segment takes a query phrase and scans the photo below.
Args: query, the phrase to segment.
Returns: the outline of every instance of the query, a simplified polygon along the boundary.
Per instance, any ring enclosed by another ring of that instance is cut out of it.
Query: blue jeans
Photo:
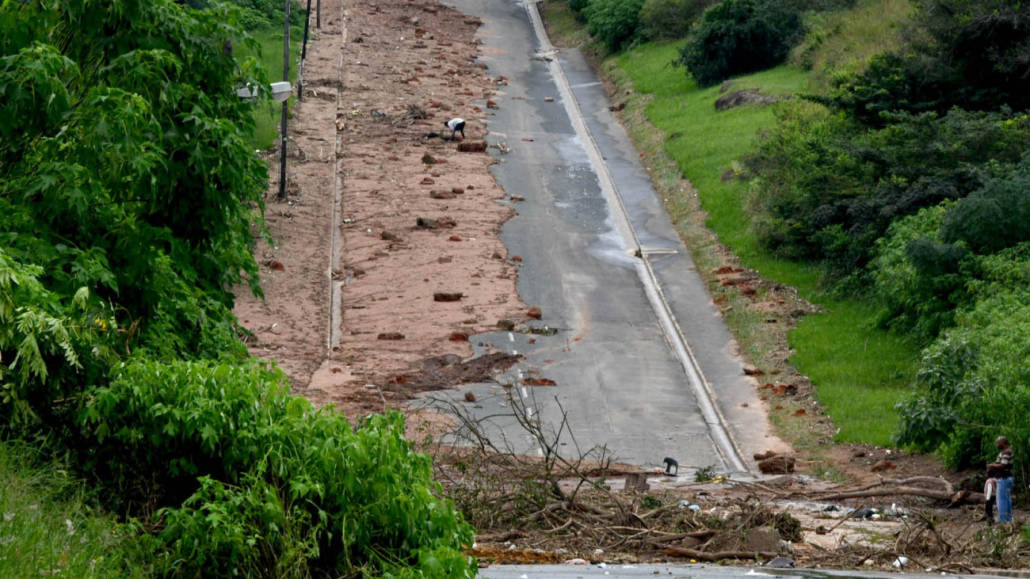
[[[1014,483],[1013,477],[997,478],[997,498],[998,522],[1012,522],[1012,504],[1011,493]]]

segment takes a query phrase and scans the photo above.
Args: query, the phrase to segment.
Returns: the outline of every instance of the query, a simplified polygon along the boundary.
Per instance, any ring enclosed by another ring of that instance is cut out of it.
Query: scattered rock
[[[648,491],[650,487],[647,481],[647,473],[626,473],[624,489],[627,491],[644,492]]]
[[[395,341],[398,340],[404,340],[405,338],[404,334],[397,332],[387,332],[383,333],[379,333],[376,339],[381,340]]]
[[[285,268],[282,262],[270,259],[263,262],[263,264],[270,269],[276,271],[284,271]]]
[[[422,179],[420,183],[424,185],[430,185],[435,183],[435,181],[430,177],[426,177]]]
[[[717,111],[722,111],[741,106],[748,105],[768,105],[779,101],[783,97],[779,97],[761,94],[758,89],[745,89],[726,94],[715,101],[715,107]]]
[[[542,316],[542,312],[540,308],[536,306],[532,306],[534,307],[530,307],[526,314],[530,318],[539,320]]]
[[[497,109],[499,108],[497,102],[489,98],[486,102],[486,107],[492,109]]]
[[[431,190],[429,196],[434,199],[440,199],[444,200],[449,199],[453,199],[457,196],[453,192],[449,191]]]
[[[873,472],[879,472],[896,469],[897,465],[891,461],[886,459],[881,459],[872,466],[870,470]]]
[[[433,294],[433,298],[435,302],[453,302],[460,301],[464,297],[462,292],[437,292]]]
[[[508,319],[500,319],[496,324],[498,328],[502,330],[511,331],[515,328],[516,322],[512,320]]]
[[[418,217],[416,220],[416,227],[423,229],[428,229],[432,230],[437,228],[435,221],[428,218]]]
[[[469,391],[467,391],[464,395],[464,400],[471,403],[476,401],[476,397],[473,392]]]
[[[457,150],[460,152],[485,152],[487,148],[487,145],[485,141],[472,141],[470,142],[462,142],[458,144]]]
[[[453,235],[448,238],[448,241],[454,242],[458,242],[462,241],[462,237],[455,235]]]
[[[799,409],[792,413],[792,416],[797,417],[803,416],[807,414],[807,413],[806,409],[802,408]]]
[[[754,366],[749,365],[745,365],[743,369],[744,374],[750,376],[761,376],[765,374],[765,372],[758,368]]]
[[[401,241],[401,238],[395,234],[387,231],[383,231],[380,235],[380,239],[387,241]]]
[[[523,384],[530,386],[555,386],[556,382],[553,380],[547,378],[533,377],[528,377],[523,379]]]
[[[421,159],[423,163],[429,165],[437,163],[437,161],[433,156],[428,153],[425,153],[422,157],[422,159]]]
[[[516,255],[511,258],[511,260],[514,262],[519,262],[521,263],[523,261],[521,257],[522,256]]]
[[[464,188],[460,187],[452,187],[451,192],[457,195],[458,194],[464,194]]]
[[[498,260],[503,259],[503,255],[498,251],[494,251],[492,255],[491,256],[492,259]]]
[[[456,331],[451,333],[449,337],[449,341],[456,342],[469,342],[469,334],[460,331]]]
[[[786,474],[793,473],[795,469],[795,458],[792,456],[772,453],[772,455],[758,461],[758,468],[764,474]]]
[[[792,558],[788,557],[780,556],[782,557],[777,557],[769,561],[764,564],[765,567],[774,568],[792,568],[795,566],[795,562]]]

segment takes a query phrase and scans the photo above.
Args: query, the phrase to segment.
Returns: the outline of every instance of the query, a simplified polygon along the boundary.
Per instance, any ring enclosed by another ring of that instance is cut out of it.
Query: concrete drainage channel
[[[652,250],[642,247],[636,231],[630,219],[619,190],[585,121],[559,60],[553,57],[555,52],[544,27],[535,0],[529,0],[525,4],[536,37],[540,45],[539,56],[547,56],[548,65],[566,111],[598,177],[603,194],[608,203],[619,234],[639,259],[635,265],[637,273],[648,300],[670,345],[683,368],[686,378],[694,392],[701,412],[717,451],[729,469],[740,472],[749,471],[726,425],[725,419],[714,401],[711,388],[700,369],[687,340],[673,313],[649,259],[652,254],[663,254],[665,250]]]

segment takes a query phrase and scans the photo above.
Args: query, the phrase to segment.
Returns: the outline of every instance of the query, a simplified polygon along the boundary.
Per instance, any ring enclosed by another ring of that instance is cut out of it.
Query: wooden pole
[[[278,199],[283,201],[286,197],[286,188],[287,172],[286,165],[287,161],[288,99],[282,103],[281,124],[281,134],[280,141],[281,145],[280,168],[280,182]],[[292,0],[285,0],[284,21],[284,58],[283,81],[289,82],[290,40],[290,5]]]

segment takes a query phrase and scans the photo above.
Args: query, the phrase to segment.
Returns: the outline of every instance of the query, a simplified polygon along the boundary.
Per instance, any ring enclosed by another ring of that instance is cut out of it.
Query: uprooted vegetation
[[[518,397],[511,397],[509,413],[477,418],[456,403],[442,403],[459,427],[447,438],[427,443],[445,493],[479,532],[474,552],[481,563],[556,563],[685,561],[730,562],[776,566],[820,566],[965,572],[984,567],[1022,567],[1030,563],[1030,543],[1014,526],[989,527],[979,520],[983,497],[940,477],[880,478],[872,483],[832,485],[798,474],[763,480],[736,480],[722,476],[691,483],[618,463],[605,447],[580,449],[563,416],[555,426],[539,422]],[[500,435],[497,421],[519,424],[525,437]],[[530,456],[517,440],[529,440],[539,456]]]

